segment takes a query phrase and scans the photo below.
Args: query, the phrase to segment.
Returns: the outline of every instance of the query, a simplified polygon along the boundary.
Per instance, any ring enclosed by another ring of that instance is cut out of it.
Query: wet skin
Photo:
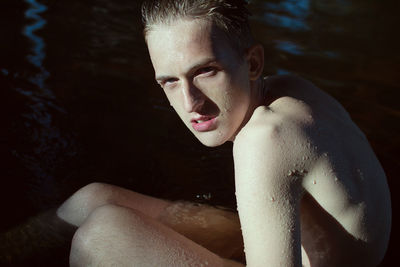
[[[288,76],[268,78],[264,89],[257,83],[262,65],[261,53],[256,50],[250,51],[241,61],[230,47],[228,42],[209,22],[192,20],[178,20],[169,25],[155,25],[146,37],[157,81],[162,87],[171,104],[186,125],[203,144],[213,146],[229,141],[234,141],[235,178],[238,208],[245,246],[247,265],[252,266],[301,266],[339,266],[336,264],[376,265],[382,258],[386,249],[390,231],[391,219],[390,198],[385,175],[365,136],[352,121],[344,109],[332,98],[302,79]],[[198,116],[217,118],[205,131],[199,131],[192,125]]]
[[[299,78],[287,76],[270,77],[266,83],[268,94],[265,105],[258,107],[250,120],[237,136],[234,145],[235,174],[237,202],[246,250],[247,263],[256,266],[273,262],[272,266],[277,266],[283,262],[285,266],[299,265],[300,241],[302,246],[302,265],[307,266],[376,266],[383,257],[387,247],[391,225],[391,211],[390,196],[385,175],[366,138],[339,103],[311,84]],[[267,255],[261,260],[259,255]]]
[[[172,106],[190,131],[204,144],[208,146],[216,146],[222,144],[228,140],[232,140],[242,125],[247,120],[258,103],[253,102],[258,98],[253,97],[255,79],[259,77],[259,70],[253,79],[249,79],[249,63],[240,57],[231,47],[227,39],[214,27],[202,21],[186,21],[182,23],[176,23],[172,26],[164,25],[156,25],[147,36],[147,42],[157,81],[163,89]],[[198,131],[195,126],[198,118],[215,120],[206,131]],[[209,38],[210,34],[215,35],[213,39]]]
[[[202,205],[175,203],[139,194],[132,191],[104,184],[91,184],[74,193],[57,211],[58,217],[79,228],[73,238],[70,259],[71,266],[243,266],[227,258],[240,258],[242,236],[247,266],[375,266],[381,261],[387,248],[391,225],[391,202],[385,175],[366,138],[339,103],[307,81],[292,76],[276,76],[261,80],[264,56],[262,46],[254,45],[241,57],[231,49],[228,40],[207,21],[179,20],[167,25],[154,25],[146,37],[157,80],[164,90],[171,104],[186,125],[204,145],[215,146],[233,140],[236,194],[240,226],[236,214]]]

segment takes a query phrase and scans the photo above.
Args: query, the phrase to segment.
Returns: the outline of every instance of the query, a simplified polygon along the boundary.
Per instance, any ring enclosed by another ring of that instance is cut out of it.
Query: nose
[[[204,102],[204,96],[202,92],[191,82],[187,81],[183,83],[182,88],[182,92],[184,108],[186,112],[190,113],[199,110],[203,104]]]

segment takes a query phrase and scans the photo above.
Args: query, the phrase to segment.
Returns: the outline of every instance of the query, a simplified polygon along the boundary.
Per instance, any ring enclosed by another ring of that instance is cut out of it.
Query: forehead
[[[147,35],[147,43],[150,51],[156,51],[160,49],[165,51],[170,50],[171,53],[175,49],[196,48],[200,48],[211,45],[211,23],[203,20],[178,20],[168,24],[162,24],[154,25]]]
[[[148,47],[151,59],[156,72],[161,69],[173,67],[175,64],[188,64],[197,60],[203,57],[214,57],[218,60],[221,60],[225,57],[232,57],[234,52],[224,33],[216,28],[212,23],[206,20],[185,20],[181,19],[169,24],[162,24],[152,26],[146,37]]]

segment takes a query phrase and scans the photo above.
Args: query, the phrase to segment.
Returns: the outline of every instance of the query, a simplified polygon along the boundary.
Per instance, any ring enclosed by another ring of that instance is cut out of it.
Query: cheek
[[[183,104],[183,103],[180,98],[179,95],[171,94],[166,94],[167,98],[169,101],[169,103],[175,111],[178,116],[183,120],[186,121],[185,118],[186,111],[184,111]]]
[[[235,98],[232,91],[231,90],[227,90],[223,92],[221,102],[222,108],[224,113],[228,113],[232,112],[234,106],[235,106],[234,102]]]
[[[178,102],[178,100],[179,102],[178,97],[176,93],[169,91],[171,92],[169,92],[165,90],[164,89],[164,93],[168,100],[170,105],[174,107],[174,108],[177,107]]]
[[[235,111],[240,106],[247,103],[248,96],[246,93],[248,90],[245,82],[244,82],[242,77],[236,77],[233,75],[223,75],[217,81],[216,79],[211,87],[211,85],[207,88],[212,88],[212,90],[208,90],[207,94],[210,99],[215,102],[223,113],[227,113]]]

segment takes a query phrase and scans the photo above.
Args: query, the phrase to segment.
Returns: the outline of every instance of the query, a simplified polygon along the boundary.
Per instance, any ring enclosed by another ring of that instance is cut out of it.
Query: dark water
[[[211,149],[204,147],[185,129],[154,82],[152,69],[142,36],[139,11],[140,1],[120,0],[109,1],[105,0],[0,0],[0,124],[1,208],[6,215],[0,225],[3,231],[43,210],[56,206],[83,185],[96,181],[112,183],[155,196],[173,199],[195,200],[234,207],[233,169],[230,144]],[[400,169],[399,145],[400,141],[400,107],[398,100],[400,85],[400,70],[398,1],[346,0],[275,0],[271,1],[252,1],[254,34],[266,47],[266,75],[281,73],[294,73],[309,79],[339,100],[366,134],[386,171],[392,193],[395,228],[397,223],[398,197],[397,180]],[[392,242],[398,231],[393,228]],[[389,249],[387,265],[392,254]]]

